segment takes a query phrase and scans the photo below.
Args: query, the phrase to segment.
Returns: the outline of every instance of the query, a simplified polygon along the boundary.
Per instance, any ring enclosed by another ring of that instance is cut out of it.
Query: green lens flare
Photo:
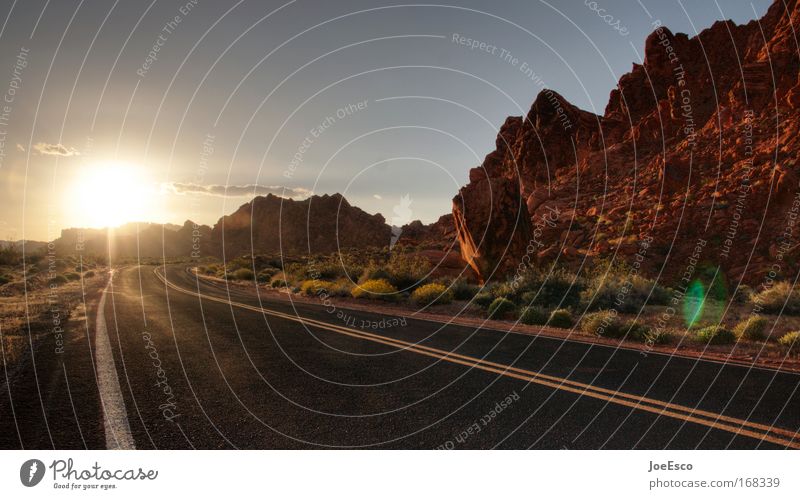
[[[705,287],[700,280],[694,280],[689,286],[686,293],[683,304],[683,314],[687,327],[691,328],[702,316],[705,303]]]
[[[706,270],[688,286],[683,303],[683,315],[686,325],[690,328],[702,320],[706,322],[719,322],[728,299],[728,291],[725,277],[720,268],[712,267]]]

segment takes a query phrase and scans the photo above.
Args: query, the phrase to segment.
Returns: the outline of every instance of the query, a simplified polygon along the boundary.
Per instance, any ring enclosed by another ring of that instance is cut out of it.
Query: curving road
[[[800,448],[800,375],[586,344],[349,310],[332,305],[292,303],[267,292],[259,296],[250,291],[198,280],[182,266],[152,267],[142,266],[117,269],[88,328],[71,331],[64,354],[54,354],[47,344],[40,345],[32,359],[0,380],[0,447],[5,448],[511,448],[659,449],[668,448]]]

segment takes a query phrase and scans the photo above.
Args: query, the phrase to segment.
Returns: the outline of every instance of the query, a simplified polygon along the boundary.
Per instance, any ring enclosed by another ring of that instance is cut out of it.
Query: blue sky
[[[291,195],[340,192],[366,211],[383,213],[390,221],[402,195],[410,195],[412,217],[429,222],[450,211],[450,200],[494,144],[496,131],[507,115],[524,115],[541,87],[520,69],[529,66],[545,83],[582,108],[601,114],[617,78],[640,60],[642,46],[656,19],[676,32],[696,33],[721,18],[743,23],[764,14],[770,1],[645,0],[461,2],[415,5],[384,1],[156,1],[50,1],[27,0],[0,4],[0,20],[6,19],[0,39],[0,92],[10,85],[21,48],[29,52],[7,123],[0,125],[5,155],[0,164],[0,237],[49,238],[66,226],[88,225],[86,191],[73,187],[82,182],[110,189],[101,202],[141,206],[119,210],[118,217],[178,223],[190,218],[209,225],[247,201],[247,186],[288,188]],[[122,175],[98,178],[95,171],[121,164],[137,171],[136,179]],[[453,40],[455,34],[478,42],[475,48]],[[220,185],[238,186],[222,197]],[[616,29],[589,7],[602,10]]]

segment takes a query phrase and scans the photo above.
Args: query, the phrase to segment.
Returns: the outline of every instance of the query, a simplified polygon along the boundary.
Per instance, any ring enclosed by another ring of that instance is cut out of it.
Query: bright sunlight
[[[67,204],[71,220],[79,226],[96,228],[113,227],[136,221],[151,220],[154,216],[156,199],[154,185],[144,176],[142,167],[114,161],[107,161],[82,168],[78,177],[68,192]]]

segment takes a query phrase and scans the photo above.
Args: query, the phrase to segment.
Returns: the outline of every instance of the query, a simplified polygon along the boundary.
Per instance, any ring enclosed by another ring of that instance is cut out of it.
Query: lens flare
[[[686,325],[690,328],[698,322],[702,316],[705,305],[706,290],[704,284],[699,280],[694,280],[689,286],[683,302],[683,315]]]

